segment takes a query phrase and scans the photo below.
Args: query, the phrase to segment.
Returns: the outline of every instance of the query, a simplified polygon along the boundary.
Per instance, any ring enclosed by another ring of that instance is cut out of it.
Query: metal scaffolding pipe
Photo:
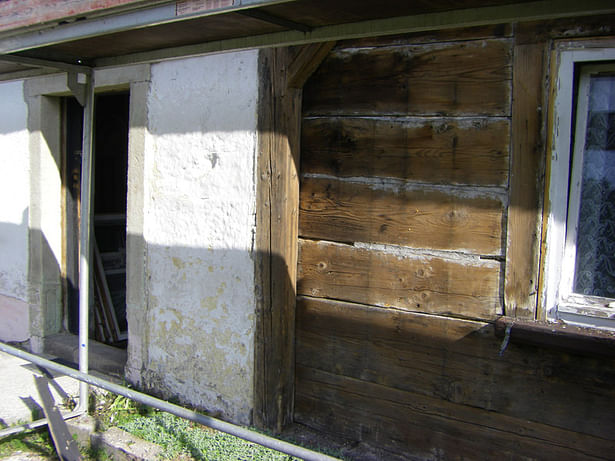
[[[251,430],[211,417],[196,412],[151,396],[85,373],[70,368],[10,346],[0,342],[0,350],[36,364],[40,366],[63,374],[141,403],[209,427],[266,447],[309,461],[333,461],[337,459],[302,447],[297,446]]]
[[[47,418],[43,418],[32,422],[17,426],[10,427],[2,430],[0,430],[0,439],[6,437],[47,425],[49,420]],[[68,413],[62,414],[64,420],[75,418],[80,416],[84,414],[82,411],[76,410]]]
[[[79,286],[79,371],[88,374],[89,323],[90,279],[91,281],[90,266],[91,255],[92,191],[93,149],[94,97],[94,71],[86,75],[86,85],[83,124],[81,183],[80,214],[80,235]],[[86,412],[88,403],[88,384],[82,381],[80,385],[79,404],[78,410]]]

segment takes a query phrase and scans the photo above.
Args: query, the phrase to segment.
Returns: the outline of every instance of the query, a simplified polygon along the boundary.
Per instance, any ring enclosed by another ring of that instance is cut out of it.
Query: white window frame
[[[575,325],[611,330],[615,331],[615,307],[607,307],[615,300],[611,299],[580,295],[572,293],[574,277],[576,253],[576,237],[580,197],[580,181],[569,184],[569,177],[579,177],[582,162],[583,142],[576,142],[576,146],[572,146],[573,132],[584,132],[586,121],[587,98],[580,93],[577,119],[574,127],[573,113],[577,100],[577,92],[575,86],[575,73],[580,71],[579,92],[587,91],[587,82],[591,73],[610,65],[615,69],[615,48],[561,50],[559,54],[553,118],[553,140],[550,154],[548,199],[546,203],[546,225],[544,281],[541,299],[546,312],[547,319],[553,321],[562,321]],[[573,160],[571,168],[571,155]]]

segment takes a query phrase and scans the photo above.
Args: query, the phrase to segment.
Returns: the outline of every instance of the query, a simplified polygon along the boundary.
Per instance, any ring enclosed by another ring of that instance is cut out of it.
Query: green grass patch
[[[160,445],[163,449],[163,457],[167,459],[181,458],[189,455],[196,460],[210,460],[215,461],[234,460],[258,460],[285,461],[298,459],[224,433],[207,428],[167,413],[157,412],[148,416],[136,416],[131,420],[117,426],[143,439]]]
[[[199,460],[232,461],[241,460],[294,461],[299,459],[288,455],[172,415],[135,402],[125,397],[107,393],[99,393],[90,400],[90,413],[100,422],[99,430],[105,430],[113,426],[118,427],[142,439],[159,445],[163,450],[162,455],[163,459],[182,460]],[[317,446],[311,448],[338,458],[342,458],[340,453],[335,450],[331,451],[324,447]],[[294,440],[286,439],[291,443],[298,443]]]
[[[0,439],[0,459],[5,458],[17,453],[33,453],[47,457],[51,460],[58,459],[49,433],[46,427],[35,432],[22,433]]]

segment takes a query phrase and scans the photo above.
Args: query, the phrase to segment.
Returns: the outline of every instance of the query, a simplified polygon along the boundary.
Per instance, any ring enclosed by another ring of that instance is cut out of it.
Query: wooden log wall
[[[591,19],[585,29],[569,20],[546,24],[493,26],[441,32],[339,42],[304,86],[299,215],[299,259],[297,282],[295,422],[418,459],[610,459],[615,451],[615,360],[514,343],[504,344],[494,333],[494,319],[508,311],[505,299],[525,299],[521,317],[535,314],[528,304],[530,284],[509,290],[506,273],[521,264],[520,274],[535,271],[538,255],[523,256],[524,240],[515,242],[515,256],[507,261],[507,238],[528,239],[527,248],[537,245],[536,224],[540,214],[541,181],[525,192],[526,179],[510,178],[512,172],[542,180],[544,121],[540,115],[549,44],[555,34],[574,34],[611,33]],[[513,66],[525,61],[536,63],[540,69],[531,69],[529,88],[518,90],[525,82]],[[511,193],[515,204],[522,201],[524,215],[535,219],[529,224],[520,218],[509,224]],[[532,30],[536,30],[536,43],[531,43]],[[524,124],[528,134],[518,132]]]
[[[383,39],[342,44],[333,50],[304,88],[299,233],[301,237],[298,294],[315,296],[313,285],[321,287],[319,297],[393,307],[410,311],[447,313],[454,316],[491,320],[503,312],[500,284],[504,251],[503,234],[506,212],[510,137],[512,40],[509,27],[475,31],[481,38],[425,43]]]

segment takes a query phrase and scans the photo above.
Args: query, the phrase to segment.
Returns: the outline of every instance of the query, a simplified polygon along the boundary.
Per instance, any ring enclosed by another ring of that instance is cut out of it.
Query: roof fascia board
[[[3,28],[0,31],[0,38],[6,37],[14,35],[19,35],[27,31],[30,32],[43,30],[56,27],[61,23],[66,24],[84,20],[85,18],[89,19],[93,19],[105,16],[108,16],[138,9],[149,8],[161,4],[170,2],[170,0],[135,0],[127,4],[122,4],[110,6],[83,11],[77,11],[73,14],[65,16],[59,16],[55,18],[36,23],[23,25],[15,27]]]
[[[52,70],[40,68],[34,68],[32,69],[24,70],[2,73],[0,73],[0,82],[3,82],[17,80],[22,80],[27,78],[38,77],[55,73],[60,72]]]
[[[163,60],[236,50],[240,50],[287,45],[295,45],[327,41],[399,34],[453,28],[477,26],[505,23],[583,16],[615,13],[615,2],[611,0],[545,0],[539,1],[508,5],[455,10],[445,12],[390,18],[316,28],[309,32],[290,31],[217,41],[208,42],[200,44],[169,48],[115,57],[97,59],[94,64],[98,67],[154,62]]]
[[[8,31],[8,35],[0,36],[0,54],[8,54],[88,38],[136,29],[150,27],[167,23],[182,21],[202,17],[230,13],[247,9],[291,2],[297,0],[236,0],[232,6],[200,11],[188,14],[177,15],[177,1],[163,3],[146,9],[140,4],[130,10],[91,19],[59,25],[56,23],[45,29],[38,28],[34,29],[28,28]]]
[[[28,31],[0,39],[0,54],[8,54],[66,42],[76,40],[94,37],[100,35],[144,27],[158,23],[171,14],[175,15],[175,5],[168,4],[142,10],[135,10],[117,15],[55,26],[49,29]]]
[[[10,55],[0,55],[0,61],[8,62],[41,68],[48,69],[70,72],[82,73],[90,75],[92,71],[91,67],[86,66],[42,59],[18,56]]]

